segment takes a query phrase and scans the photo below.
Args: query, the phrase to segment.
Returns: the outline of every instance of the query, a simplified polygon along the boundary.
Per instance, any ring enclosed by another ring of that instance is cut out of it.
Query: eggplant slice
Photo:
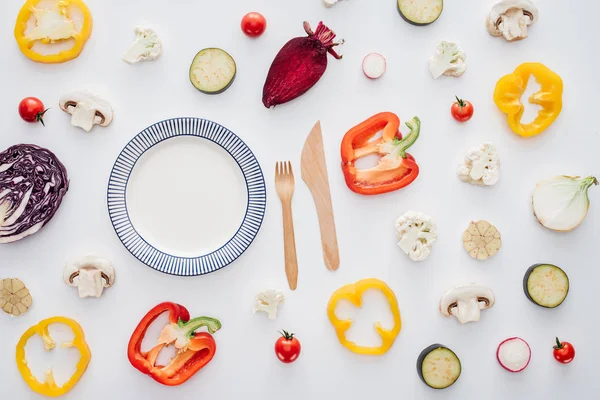
[[[459,359],[453,351],[446,347],[440,344],[433,344],[424,349],[420,354],[417,361],[417,371],[420,378],[427,386],[436,389],[444,389],[454,384],[458,379],[461,373],[461,364]]]
[[[206,94],[218,94],[224,92],[234,81],[236,74],[236,64],[234,60],[228,53],[221,49],[217,48],[206,48],[197,53],[190,67],[189,76],[190,81],[197,89]]]
[[[419,26],[428,25],[436,21],[443,11],[443,0],[397,0],[397,7],[400,14],[404,20],[411,24]]]
[[[554,308],[559,306],[566,298],[569,291],[569,279],[566,273],[560,267],[550,264],[535,264],[529,268],[525,274],[523,281],[523,289],[527,298],[535,304],[545,308]]]

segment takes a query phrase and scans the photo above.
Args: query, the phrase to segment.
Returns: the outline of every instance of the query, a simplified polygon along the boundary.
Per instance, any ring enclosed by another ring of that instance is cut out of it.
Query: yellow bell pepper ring
[[[540,134],[552,124],[560,114],[562,106],[563,82],[559,75],[540,63],[525,63],[518,66],[514,72],[503,77],[497,82],[494,93],[494,101],[498,108],[507,115],[509,127],[517,134],[526,138]],[[520,100],[527,87],[530,76],[534,77],[541,87],[539,91],[529,97],[528,102],[542,107],[534,121],[528,124],[522,124],[521,120],[524,110],[524,106]]]
[[[85,3],[81,0],[53,0],[54,4],[44,0],[27,0],[21,9],[17,17],[14,32],[15,37],[21,51],[24,55],[34,61],[42,63],[61,63],[77,58],[82,51],[86,42],[91,36],[93,23],[91,14]],[[64,50],[64,42],[73,42],[72,47]],[[53,53],[48,51],[54,46],[63,49]],[[71,18],[77,16],[76,21]],[[30,25],[32,19],[34,23]]]
[[[378,279],[372,278],[368,278],[344,286],[335,291],[332,295],[329,301],[327,310],[329,319],[334,328],[340,343],[354,353],[364,355],[383,355],[391,348],[395,340],[401,329],[401,321],[400,312],[396,296],[389,286],[384,282]],[[374,324],[375,329],[382,339],[382,345],[379,347],[370,347],[360,346],[346,338],[346,333],[353,323],[353,320],[341,320],[335,315],[335,310],[340,301],[346,300],[358,308],[362,307],[362,297],[365,292],[372,289],[378,290],[383,293],[389,304],[393,316],[394,324],[393,328],[389,330],[384,328],[379,321]]]
[[[44,320],[29,328],[21,337],[16,348],[16,361],[18,369],[25,381],[34,392],[51,397],[57,397],[67,393],[76,385],[86,371],[91,359],[91,352],[88,345],[85,340],[83,329],[77,322],[72,319],[64,317],[53,317]],[[72,342],[59,345],[66,348],[73,347],[80,351],[81,357],[76,366],[76,371],[64,385],[59,386],[56,384],[51,368],[46,373],[45,382],[39,382],[31,371],[26,360],[25,347],[29,339],[37,334],[42,338],[45,350],[50,351],[56,347],[56,344],[49,334],[48,327],[53,324],[62,324],[66,325],[73,331],[74,335]]]

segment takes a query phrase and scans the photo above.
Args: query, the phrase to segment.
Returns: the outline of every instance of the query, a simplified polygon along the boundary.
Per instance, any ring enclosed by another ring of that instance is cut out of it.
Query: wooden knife
[[[317,121],[307,138],[302,151],[301,160],[301,174],[302,178],[309,188],[313,197],[317,211],[320,228],[322,247],[325,264],[329,270],[338,270],[340,262],[338,246],[328,177],[320,121]]]

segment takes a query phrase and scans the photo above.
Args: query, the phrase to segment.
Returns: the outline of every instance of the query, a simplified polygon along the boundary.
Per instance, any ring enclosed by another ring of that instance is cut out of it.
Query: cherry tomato
[[[472,116],[474,111],[473,105],[468,101],[459,98],[455,96],[457,101],[452,105],[451,109],[451,113],[454,119],[460,122],[464,122],[469,120]]]
[[[575,350],[571,343],[567,342],[560,342],[557,336],[556,340],[556,344],[553,348],[553,354],[555,359],[559,362],[565,364],[570,363],[574,359],[575,355]]]
[[[266,28],[266,21],[265,17],[261,14],[256,12],[250,12],[243,17],[241,24],[241,29],[247,36],[252,37],[257,37],[263,34]]]
[[[289,333],[284,330],[281,333],[282,336],[276,341],[275,346],[275,352],[279,360],[285,363],[290,363],[295,361],[299,357],[301,350],[301,345],[297,338],[295,338],[293,333]]]
[[[24,121],[32,123],[39,122],[44,125],[43,117],[47,109],[44,108],[44,104],[38,98],[32,97],[27,97],[22,100],[19,104],[18,110],[20,116]]]

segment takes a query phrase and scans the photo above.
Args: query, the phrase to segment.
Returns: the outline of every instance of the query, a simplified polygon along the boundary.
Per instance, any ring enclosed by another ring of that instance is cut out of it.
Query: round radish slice
[[[370,79],[376,79],[381,77],[385,73],[386,69],[386,60],[381,54],[377,53],[371,53],[363,58],[362,68],[365,75]]]
[[[517,337],[513,337],[502,341],[498,347],[496,355],[498,361],[502,367],[511,372],[519,372],[525,369],[529,363],[531,358],[531,350],[527,342],[522,339]]]

